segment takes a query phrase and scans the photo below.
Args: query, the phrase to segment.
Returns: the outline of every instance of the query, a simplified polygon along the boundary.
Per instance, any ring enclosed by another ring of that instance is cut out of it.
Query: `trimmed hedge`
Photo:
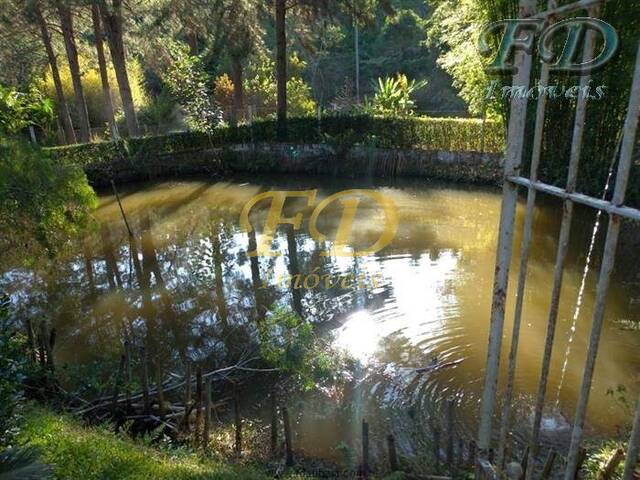
[[[427,118],[388,119],[365,116],[351,117],[332,116],[322,118],[319,125],[316,118],[295,118],[288,120],[288,143],[332,143],[352,145],[361,144],[381,148],[418,148],[428,150],[463,151],[480,151],[482,147],[482,121],[473,119]],[[143,162],[151,156],[164,155],[222,147],[235,144],[259,142],[276,142],[277,134],[276,121],[260,121],[248,126],[218,128],[210,137],[202,133],[188,132],[124,140],[120,142],[105,142],[58,147],[48,149],[54,159],[79,165],[97,167],[118,159],[133,162]],[[487,121],[484,128],[484,152],[502,152],[504,148],[503,129],[500,123]]]

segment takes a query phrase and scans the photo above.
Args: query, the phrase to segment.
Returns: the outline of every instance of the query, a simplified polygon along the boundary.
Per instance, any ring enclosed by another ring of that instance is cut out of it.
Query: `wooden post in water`
[[[121,379],[124,375],[125,361],[125,355],[121,355],[119,367],[116,375],[113,393],[112,399],[111,414],[112,418],[115,418],[116,416],[118,404],[118,399],[120,392]]]
[[[367,480],[369,471],[369,425],[364,418],[362,421],[362,477]]]
[[[395,439],[392,433],[387,436],[387,440],[389,455],[389,464],[391,472],[395,472],[399,470],[395,440]]]
[[[433,432],[434,436],[433,447],[433,452],[435,463],[435,469],[438,473],[440,466],[440,451],[441,433],[439,427],[435,427]]]
[[[191,379],[192,375],[191,368],[191,362],[187,362],[186,366],[185,383],[184,410],[183,427],[186,432],[190,431],[190,425],[189,418],[191,411],[192,394]]]
[[[523,478],[525,478],[528,466],[529,456],[530,447],[528,445],[523,455],[520,462],[522,468],[523,474]]]
[[[156,387],[157,391],[158,411],[160,418],[164,418],[165,414],[164,388],[163,385],[163,376],[161,360],[158,358],[157,362],[156,371]]]
[[[127,384],[125,388],[126,404],[126,411],[129,412],[131,408],[131,393],[130,391],[132,379],[131,356],[131,347],[130,343],[127,339],[124,343],[125,366],[126,370],[126,380]]]
[[[203,397],[203,376],[202,367],[198,367],[196,378],[196,400],[195,398],[196,405],[195,434],[196,444],[201,430],[202,417]]]
[[[553,466],[557,456],[557,451],[550,449],[544,465],[541,477],[542,480],[548,480],[551,476]]]
[[[454,469],[454,414],[454,400],[450,398],[447,402],[446,414],[447,428],[447,434],[446,457],[449,471],[452,472]]]
[[[270,396],[271,410],[271,455],[275,458],[278,448],[278,433],[277,400],[275,391],[272,391]]]
[[[205,397],[204,428],[202,442],[203,449],[206,450],[209,445],[210,435],[212,416],[212,404],[212,380],[207,378],[205,392]]]
[[[288,410],[286,406],[281,407],[282,414],[284,427],[285,447],[285,463],[286,467],[292,467],[294,463],[293,459],[292,446],[292,441],[291,428]]]
[[[145,415],[150,413],[150,406],[149,383],[148,361],[146,349],[143,347],[141,348],[142,366],[143,366],[142,371],[143,400],[144,410]]]
[[[234,385],[234,403],[235,443],[235,452],[238,459],[242,456],[242,422],[240,408],[240,404],[238,391],[236,385]]]
[[[468,463],[469,467],[475,468],[475,467],[477,463],[477,445],[475,440],[471,440],[469,444],[469,454]]]

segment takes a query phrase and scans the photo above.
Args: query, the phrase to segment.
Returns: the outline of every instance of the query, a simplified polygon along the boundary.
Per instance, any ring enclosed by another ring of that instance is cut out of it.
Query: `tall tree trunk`
[[[234,87],[233,98],[233,103],[232,124],[237,125],[238,121],[242,119],[243,115],[244,98],[243,79],[243,65],[240,57],[236,56],[231,56],[232,79]]]
[[[90,141],[90,126],[87,106],[82,85],[80,68],[79,64],[77,48],[74,35],[72,10],[60,0],[56,0],[56,5],[60,19],[66,52],[73,85],[80,130],[80,141],[87,143]]]
[[[76,139],[67,103],[65,99],[59,72],[55,53],[52,46],[51,39],[46,22],[40,6],[37,2],[34,7],[35,16],[41,32],[42,40],[46,50],[51,70],[57,98],[58,114],[63,128],[67,143],[70,144],[76,143]]]
[[[287,130],[286,124],[287,118],[287,57],[286,32],[286,0],[275,0],[275,20],[276,42],[276,71],[277,93],[277,127],[279,140],[283,141],[286,140]]]
[[[95,40],[96,40],[96,48],[102,85],[104,101],[104,107],[105,117],[109,123],[112,139],[117,140],[119,136],[115,119],[113,102],[109,80],[106,59],[104,49],[104,39],[101,22],[99,6],[93,3],[92,8],[92,17]]]
[[[139,136],[140,133],[135,111],[126,64],[126,60],[124,48],[122,20],[122,0],[113,0],[111,9],[107,8],[105,0],[101,0],[100,9],[103,21],[105,32],[107,36],[111,56],[117,79],[128,131],[130,136]]]

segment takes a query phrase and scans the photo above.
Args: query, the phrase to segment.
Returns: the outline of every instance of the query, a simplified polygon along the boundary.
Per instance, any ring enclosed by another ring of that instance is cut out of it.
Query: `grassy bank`
[[[25,424],[18,440],[24,444],[28,443],[40,449],[43,462],[55,465],[55,478],[59,480],[143,480],[205,480],[224,479],[263,480],[271,477],[253,466],[231,465],[222,461],[216,461],[179,449],[158,449],[117,435],[105,428],[99,427],[84,428],[77,420],[42,409],[34,409],[27,414]],[[292,480],[303,477],[294,475],[285,477]]]

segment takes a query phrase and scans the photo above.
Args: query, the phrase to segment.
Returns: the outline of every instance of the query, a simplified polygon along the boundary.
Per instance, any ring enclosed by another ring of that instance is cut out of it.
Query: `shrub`
[[[98,67],[85,58],[80,58],[82,74],[82,83],[91,126],[97,128],[107,125],[108,119],[105,114],[104,99],[100,74]],[[131,60],[126,64],[135,107],[140,110],[148,104],[148,98],[144,86],[144,73],[139,61]],[[74,125],[78,122],[73,86],[68,66],[60,62],[61,78],[65,99],[69,105]],[[119,93],[115,70],[109,64],[108,72],[115,111],[122,111],[122,103]],[[55,100],[57,98],[54,84],[49,70],[46,75],[42,88],[47,97]]]
[[[97,204],[95,193],[88,184],[86,176],[79,165],[63,164],[51,160],[47,151],[38,149],[29,144],[5,140],[0,140],[0,156],[3,160],[0,164],[0,229],[4,233],[0,238],[0,248],[9,252],[22,249],[34,240],[50,253],[69,243],[70,238],[88,221],[90,212]]]

